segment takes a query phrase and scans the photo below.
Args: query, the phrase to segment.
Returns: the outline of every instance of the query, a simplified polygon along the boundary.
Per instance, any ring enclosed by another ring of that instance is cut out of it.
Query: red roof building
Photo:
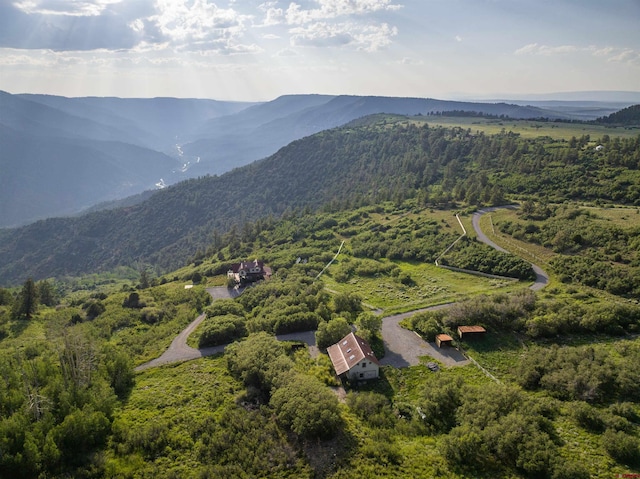
[[[378,378],[380,365],[371,348],[367,341],[357,336],[352,332],[339,342],[327,348],[327,352],[330,358],[337,375],[340,376],[345,375],[348,379],[355,380],[362,380]]]

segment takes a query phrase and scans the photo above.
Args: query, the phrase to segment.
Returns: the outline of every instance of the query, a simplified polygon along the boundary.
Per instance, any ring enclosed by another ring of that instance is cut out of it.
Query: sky
[[[516,98],[522,95],[556,92],[606,90],[640,91],[640,0],[14,0],[0,0],[0,90],[16,93],[44,93],[68,96],[173,97],[264,102],[286,94],[352,94],[451,99]]]

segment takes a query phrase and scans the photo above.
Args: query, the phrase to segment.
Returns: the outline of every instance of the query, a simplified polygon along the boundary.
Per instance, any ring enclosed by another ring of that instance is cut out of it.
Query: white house
[[[331,360],[337,375],[342,377],[342,375],[351,380],[362,380],[378,378],[380,365],[369,344],[363,339],[357,336],[352,332],[339,342],[327,348],[327,352]]]

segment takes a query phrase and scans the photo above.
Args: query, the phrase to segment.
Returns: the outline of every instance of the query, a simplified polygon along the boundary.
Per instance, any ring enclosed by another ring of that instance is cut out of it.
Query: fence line
[[[320,277],[326,270],[337,258],[341,251],[341,250],[345,243],[345,241],[343,240],[337,252],[333,258],[327,264],[315,278],[315,280],[319,279]]]

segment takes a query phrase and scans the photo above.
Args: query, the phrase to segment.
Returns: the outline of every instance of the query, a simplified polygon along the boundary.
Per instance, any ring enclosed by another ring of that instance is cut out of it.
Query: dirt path
[[[490,246],[499,251],[509,252],[489,239],[480,228],[480,218],[485,214],[501,209],[508,208],[512,209],[516,206],[504,206],[500,207],[496,207],[486,208],[479,210],[472,215],[472,223],[478,240]],[[549,276],[541,267],[532,263],[532,268],[536,274],[536,278],[534,282],[530,287],[530,290],[537,291],[545,287],[549,281]]]
[[[452,303],[413,311],[384,318],[382,322],[382,336],[386,353],[380,363],[400,368],[420,364],[420,356],[428,356],[448,366],[466,365],[469,361],[460,351],[454,348],[439,348],[433,343],[428,343],[415,333],[403,328],[399,324],[402,320],[424,311],[433,310],[449,307]],[[148,368],[171,363],[195,359],[223,352],[226,345],[200,349],[196,349],[187,345],[187,338],[201,323],[205,318],[204,314],[199,316],[176,337],[167,350],[158,358],[137,367],[135,371],[141,371]],[[320,354],[315,341],[315,331],[309,331],[276,336],[281,340],[291,340],[305,342],[309,347],[309,351],[313,358]],[[479,240],[500,251],[507,251],[494,243],[482,232],[479,222],[482,215],[504,207],[494,207],[480,210],[472,215],[472,224]],[[243,289],[236,289],[230,290],[225,287],[216,287],[206,289],[214,300],[237,297],[242,293]],[[549,280],[548,276],[538,265],[532,265],[537,277],[530,289],[536,291],[546,286]]]
[[[210,347],[209,348],[197,349],[188,346],[187,339],[192,333],[205,319],[205,314],[201,314],[180,333],[172,342],[167,350],[159,357],[135,368],[136,371],[141,371],[156,366],[195,359],[219,353],[224,351],[225,345]],[[225,287],[215,287],[206,289],[214,300],[219,299],[229,299],[237,297],[242,293],[243,289],[229,289]]]

